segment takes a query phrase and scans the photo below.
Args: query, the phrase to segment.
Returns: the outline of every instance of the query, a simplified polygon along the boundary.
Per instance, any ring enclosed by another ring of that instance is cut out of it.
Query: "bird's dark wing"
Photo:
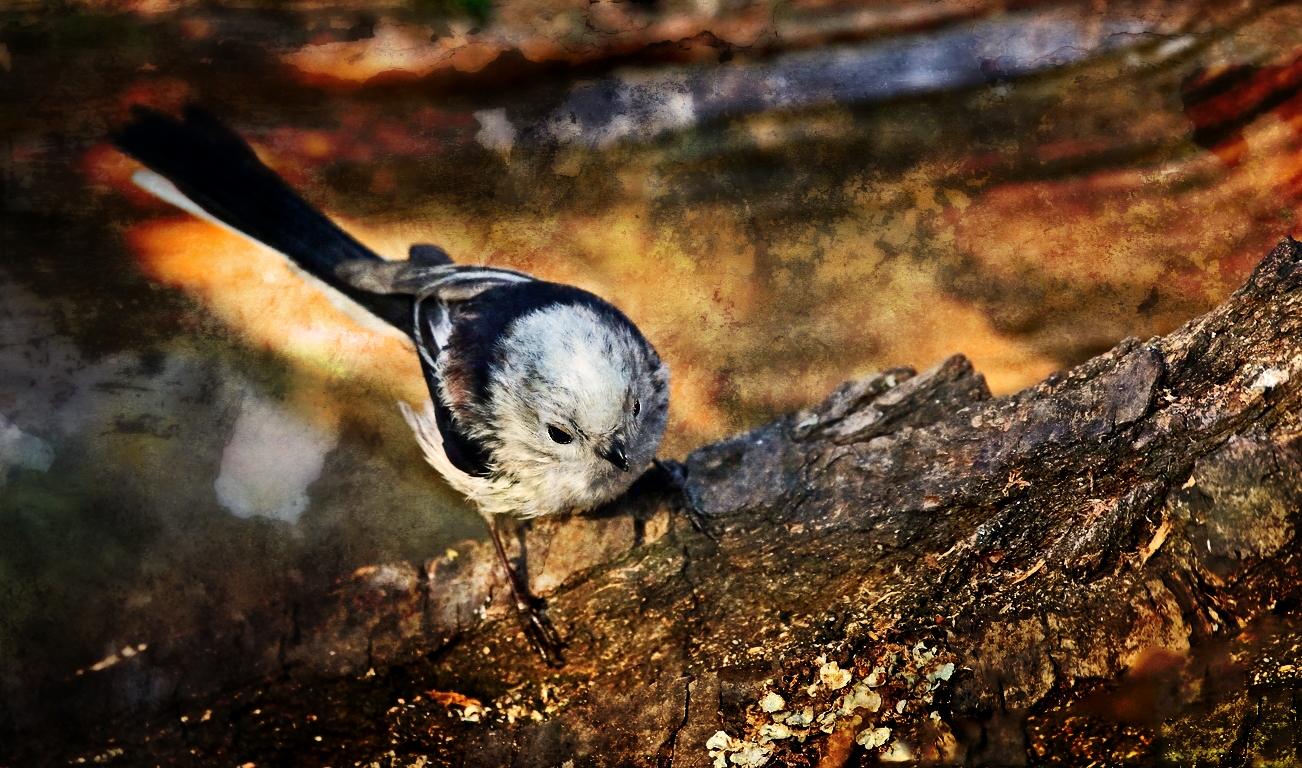
[[[485,393],[468,390],[461,360],[483,358],[479,350],[461,350],[452,338],[457,325],[470,326],[485,319],[484,308],[489,306],[491,316],[511,314],[514,293],[499,290],[512,286],[537,285],[541,283],[526,275],[508,270],[446,264],[428,266],[409,263],[393,268],[379,269],[368,263],[359,265],[356,270],[345,270],[349,278],[369,288],[411,294],[416,300],[414,336],[446,457],[455,467],[472,476],[487,476],[491,470],[491,447],[464,427],[475,418],[476,405],[482,402]],[[462,333],[468,338],[479,339],[479,335]]]
[[[471,436],[468,430],[462,428],[467,414],[458,419],[440,387],[435,360],[439,353],[435,349],[433,354],[423,353],[419,355],[423,374],[433,403],[436,424],[442,440],[443,451],[452,465],[466,474],[479,477],[487,476],[491,470],[491,449],[481,440]],[[447,322],[446,306],[435,303],[419,305],[417,327],[428,328],[435,324]]]
[[[310,276],[382,320],[405,332],[411,332],[412,304],[409,296],[377,294],[357,288],[336,274],[341,264],[360,262],[384,262],[303,199],[273,171],[263,164],[242,138],[205,111],[190,106],[180,121],[160,112],[138,106],[133,108],[134,120],[113,137],[113,144],[157,174],[138,176],[138,183],[173,203],[226,226],[283,254]]]

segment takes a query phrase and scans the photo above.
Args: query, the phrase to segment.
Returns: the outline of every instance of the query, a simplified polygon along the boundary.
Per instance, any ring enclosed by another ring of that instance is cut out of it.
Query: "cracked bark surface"
[[[177,710],[100,729],[58,758],[97,757],[110,747],[144,762],[294,764],[639,765],[854,765],[884,758],[979,763],[1175,762],[1230,765],[1299,759],[1296,668],[1301,668],[1297,526],[1302,473],[1302,244],[1287,239],[1263,260],[1247,284],[1219,308],[1163,338],[1124,341],[1111,351],[1011,397],[991,398],[980,374],[960,355],[919,374],[900,368],[844,385],[815,407],[695,452],[685,462],[688,496],[710,523],[717,542],[697,533],[653,494],[638,495],[603,515],[537,523],[526,539],[532,584],[549,595],[550,617],[568,641],[567,666],[555,671],[537,660],[519,634],[488,546],[469,545],[417,568],[403,563],[363,569],[317,603],[278,613],[221,644],[182,639],[106,671],[94,684],[109,692],[173,680]],[[201,668],[220,690],[181,691],[180,674]]]

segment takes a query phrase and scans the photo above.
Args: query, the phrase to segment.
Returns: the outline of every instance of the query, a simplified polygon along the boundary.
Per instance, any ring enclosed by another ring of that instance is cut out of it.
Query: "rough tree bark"
[[[519,635],[487,546],[468,546],[417,569],[403,565],[363,569],[315,605],[243,633],[239,644],[159,647],[144,668],[105,670],[123,686],[145,674],[185,692],[176,669],[227,668],[247,680],[282,679],[202,696],[186,705],[185,747],[228,761],[290,755],[321,764],[413,764],[530,765],[844,765],[886,759],[1000,763],[1176,760],[1231,764],[1262,756],[1296,760],[1293,616],[1301,594],[1295,533],[1302,488],[1302,244],[1284,240],[1224,305],[1164,338],[1125,341],[1111,351],[1016,395],[994,399],[967,360],[958,355],[919,375],[901,368],[844,385],[819,406],[693,453],[685,462],[687,494],[710,522],[715,541],[643,498],[603,516],[537,524],[526,539],[531,577],[569,643],[568,664],[558,671],[540,664]],[[171,717],[118,732],[120,749],[162,757],[181,726]],[[217,711],[209,732],[194,723],[202,711]],[[349,724],[352,717],[375,725],[364,734]]]

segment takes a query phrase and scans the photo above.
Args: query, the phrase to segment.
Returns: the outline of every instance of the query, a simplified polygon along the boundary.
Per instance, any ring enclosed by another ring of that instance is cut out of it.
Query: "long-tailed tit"
[[[524,580],[507,558],[498,524],[502,518],[524,519],[596,507],[624,493],[654,458],[667,422],[669,370],[635,325],[614,306],[584,290],[505,269],[455,264],[439,247],[412,245],[407,262],[383,260],[331,222],[256,157],[247,142],[207,113],[190,107],[181,120],[138,106],[132,122],[114,136],[114,145],[149,168],[135,173],[135,183],[168,202],[273,249],[346,311],[368,326],[399,330],[414,343],[431,397],[419,411],[399,404],[428,460],[454,488],[465,494],[485,517],[531,640],[548,661],[558,660],[559,638],[535,607]]]

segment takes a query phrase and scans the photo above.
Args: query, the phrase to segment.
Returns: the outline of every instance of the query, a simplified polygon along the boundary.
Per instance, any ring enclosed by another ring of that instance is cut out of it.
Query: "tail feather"
[[[412,320],[412,298],[398,295],[376,295],[352,286],[337,274],[338,267],[347,262],[381,259],[305,201],[273,171],[264,165],[243,139],[205,111],[192,107],[185,109],[183,122],[159,112],[138,106],[133,109],[135,119],[113,138],[113,144],[169,182],[177,195],[168,196],[166,183],[143,175],[139,183],[152,192],[197,215],[210,218],[288,257],[295,265],[321,283],[396,328],[409,333]],[[207,216],[182,203],[186,199]]]

